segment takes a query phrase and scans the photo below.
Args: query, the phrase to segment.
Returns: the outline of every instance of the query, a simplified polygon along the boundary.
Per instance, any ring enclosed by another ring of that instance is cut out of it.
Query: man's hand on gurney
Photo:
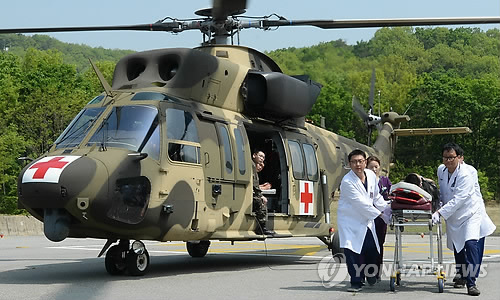
[[[437,211],[433,213],[432,216],[432,223],[435,224],[440,223],[440,216],[439,211]]]
[[[389,204],[382,212],[380,216],[385,223],[388,224],[390,223],[392,214],[392,210]]]

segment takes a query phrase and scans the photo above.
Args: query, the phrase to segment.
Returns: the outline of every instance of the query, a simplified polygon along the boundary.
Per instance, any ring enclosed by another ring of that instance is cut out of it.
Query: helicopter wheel
[[[126,257],[126,261],[127,269],[130,275],[137,276],[143,276],[146,272],[148,268],[150,263],[150,259],[148,251],[145,248],[142,254],[135,253],[132,249],[127,253]]]
[[[186,242],[186,247],[188,252],[191,257],[199,258],[204,257],[207,253],[210,245],[210,241],[188,242],[190,241]]]
[[[342,261],[344,250],[341,248],[340,247],[339,235],[336,231],[333,235],[331,246],[332,254],[333,258],[338,257],[340,261],[338,262],[342,262]]]
[[[119,245],[115,245],[110,248],[106,253],[105,260],[105,267],[107,272],[111,275],[119,275],[124,273],[127,268],[126,261],[123,255],[124,252],[121,246]]]

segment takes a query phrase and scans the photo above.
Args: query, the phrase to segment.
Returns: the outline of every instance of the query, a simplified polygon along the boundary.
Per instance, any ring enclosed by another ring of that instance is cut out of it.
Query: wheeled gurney
[[[392,186],[390,194],[392,213],[390,228],[394,230],[395,236],[395,241],[394,260],[391,273],[390,284],[390,290],[395,292],[396,286],[401,285],[401,274],[405,274],[409,269],[405,264],[403,260],[402,245],[402,233],[407,226],[418,226],[425,227],[428,231],[430,249],[430,268],[421,268],[421,275],[433,275],[437,276],[438,290],[441,294],[444,288],[445,274],[443,266],[442,243],[442,236],[441,223],[434,225],[432,223],[432,207],[438,207],[432,204],[432,196],[424,190],[413,184],[404,182],[401,182]],[[438,258],[436,263],[434,257],[434,241],[433,226],[436,226],[436,236]],[[437,198],[433,201],[439,201]]]

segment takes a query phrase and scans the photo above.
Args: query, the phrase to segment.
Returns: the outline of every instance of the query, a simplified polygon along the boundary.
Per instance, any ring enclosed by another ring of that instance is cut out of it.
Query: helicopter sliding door
[[[316,155],[314,147],[303,135],[287,132],[287,142],[290,155],[290,161],[292,170],[290,178],[290,214],[300,216],[315,216],[321,213],[320,208],[322,204],[319,191],[319,173]]]
[[[248,162],[246,157],[247,140],[244,132],[239,125],[230,124],[222,118],[218,118],[211,115],[208,116],[201,113],[198,115],[200,123],[199,131],[200,130],[202,153],[202,165],[204,172],[204,201],[203,205],[205,208],[203,215],[207,220],[199,219],[200,229],[212,232],[224,225],[229,219],[232,214],[242,210],[243,201],[245,197],[246,186],[250,180],[250,174],[248,170]]]

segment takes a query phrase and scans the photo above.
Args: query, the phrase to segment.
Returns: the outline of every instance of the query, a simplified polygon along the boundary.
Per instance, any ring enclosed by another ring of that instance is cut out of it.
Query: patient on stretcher
[[[391,190],[389,195],[389,199],[391,199],[391,208],[394,210],[410,209],[415,210],[426,210],[430,211],[432,208],[432,201],[433,197],[427,192],[420,187],[414,184],[406,182],[400,182],[391,186]]]

